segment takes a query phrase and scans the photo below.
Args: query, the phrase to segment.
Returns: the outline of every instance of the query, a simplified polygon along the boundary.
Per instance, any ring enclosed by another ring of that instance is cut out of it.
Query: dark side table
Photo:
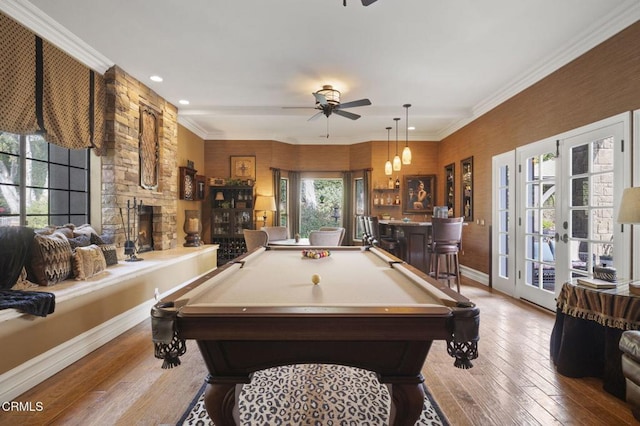
[[[558,372],[566,377],[600,377],[603,381],[603,389],[619,398],[625,399],[625,380],[621,366],[621,352],[618,346],[623,330],[640,330],[640,295],[629,292],[629,281],[618,284],[615,289],[594,289],[571,282],[563,285],[556,304],[556,319],[551,336],[550,354]]]

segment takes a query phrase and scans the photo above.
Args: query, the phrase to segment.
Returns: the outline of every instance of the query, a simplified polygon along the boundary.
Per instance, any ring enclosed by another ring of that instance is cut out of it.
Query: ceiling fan
[[[378,0],[361,0],[363,6],[368,6]],[[346,0],[343,0],[343,4],[346,8]]]
[[[312,93],[316,100],[315,109],[321,110],[307,120],[309,121],[313,120],[322,115],[328,117],[333,113],[348,118],[352,120],[356,120],[361,117],[360,115],[343,110],[348,108],[371,105],[370,99],[364,99],[343,103],[340,102],[340,92],[336,90],[330,85],[324,85],[322,89]]]

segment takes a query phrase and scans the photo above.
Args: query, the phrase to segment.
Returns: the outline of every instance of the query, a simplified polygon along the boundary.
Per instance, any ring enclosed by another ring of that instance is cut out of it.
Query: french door
[[[492,285],[501,291],[530,301],[551,310],[555,309],[555,298],[563,283],[576,276],[591,276],[594,266],[614,266],[620,278],[631,277],[629,250],[631,242],[630,233],[615,221],[623,188],[630,185],[631,155],[629,114],[622,114],[557,136],[519,148],[515,152],[516,173],[507,174],[516,181],[512,187],[501,176],[508,172],[509,157],[495,156],[494,163],[493,270]],[[504,273],[509,270],[510,260],[515,263],[515,273]],[[512,188],[516,189],[515,197],[511,196]],[[504,201],[505,191],[508,195]]]
[[[492,199],[493,210],[492,215],[493,232],[492,245],[492,288],[515,297],[515,247],[514,243],[515,233],[513,214],[515,195],[514,187],[515,183],[515,150],[506,153],[494,156],[492,168],[493,172],[492,177],[493,184]]]
[[[557,158],[557,141],[550,139],[529,145],[517,150],[518,164],[518,190],[516,202],[519,207],[516,229],[516,260],[518,273],[516,277],[516,296],[553,310],[556,280],[561,281],[566,272],[558,270],[555,237],[557,226],[556,222],[558,202],[562,196],[555,177],[560,173]]]

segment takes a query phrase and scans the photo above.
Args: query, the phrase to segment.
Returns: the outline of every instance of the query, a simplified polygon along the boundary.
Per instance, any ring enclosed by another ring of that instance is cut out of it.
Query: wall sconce
[[[256,211],[263,211],[263,226],[266,226],[267,216],[267,211],[276,211],[275,198],[272,196],[256,195],[255,208]]]
[[[412,158],[412,154],[410,149],[408,146],[408,129],[409,131],[408,122],[408,108],[411,107],[411,104],[404,104],[403,107],[406,108],[406,137],[405,146],[402,153],[402,164],[409,165],[411,164]]]

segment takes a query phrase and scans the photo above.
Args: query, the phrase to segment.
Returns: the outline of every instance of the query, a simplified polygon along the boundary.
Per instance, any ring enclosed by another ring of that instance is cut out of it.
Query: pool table
[[[250,382],[252,372],[276,366],[303,363],[326,363],[358,367],[376,372],[381,382],[390,385],[392,399],[391,424],[413,425],[420,415],[424,398],[422,368],[433,340],[448,340],[448,353],[456,358],[456,365],[462,368],[471,368],[471,359],[477,357],[479,310],[468,299],[390,254],[377,248],[349,247],[331,247],[329,256],[317,259],[302,257],[302,249],[294,247],[260,247],[201,277],[162,300],[152,309],[153,337],[158,358],[158,344],[195,339],[209,371],[204,404],[216,425],[235,425],[233,413],[239,385]],[[312,275],[320,275],[320,283],[312,284]]]

